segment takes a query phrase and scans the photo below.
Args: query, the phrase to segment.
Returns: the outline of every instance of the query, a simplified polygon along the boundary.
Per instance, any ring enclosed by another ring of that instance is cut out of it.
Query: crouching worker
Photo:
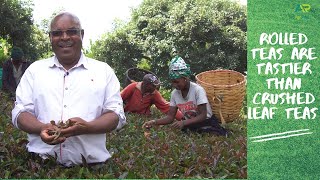
[[[156,76],[152,74],[146,74],[143,78],[143,82],[134,82],[130,84],[121,91],[121,96],[125,104],[124,111],[134,113],[146,115],[150,115],[151,113],[150,109],[153,104],[163,113],[166,114],[169,112],[169,102],[166,101],[161,95],[157,88],[160,84],[160,82]],[[177,120],[181,120],[183,117],[182,113],[179,111],[177,111],[174,116]]]
[[[212,115],[212,111],[209,103],[207,98],[205,90],[199,85],[193,82],[191,82],[189,78],[191,74],[190,68],[188,64],[186,64],[182,58],[178,56],[171,60],[169,67],[169,77],[171,80],[172,85],[175,89],[171,93],[170,105],[170,109],[167,115],[163,118],[149,121],[143,124],[143,128],[150,128],[155,125],[163,125],[170,124],[174,128],[181,129],[184,131],[188,130],[198,132],[207,132],[212,133],[217,135],[221,135],[225,136],[228,132],[222,127],[221,127],[216,118]],[[182,112],[184,116],[184,120],[180,121],[174,121],[174,116],[178,109]]]

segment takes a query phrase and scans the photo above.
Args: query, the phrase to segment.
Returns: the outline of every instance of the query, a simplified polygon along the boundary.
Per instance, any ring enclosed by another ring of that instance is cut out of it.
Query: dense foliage
[[[137,115],[127,115],[128,124],[118,132],[108,133],[106,146],[112,154],[112,158],[107,166],[96,168],[98,167],[77,166],[70,168],[64,168],[56,164],[54,158],[50,158],[45,162],[38,158],[33,160],[27,152],[26,147],[27,140],[25,133],[17,129],[12,126],[10,116],[13,103],[4,93],[0,92],[0,113],[0,133],[0,178],[56,178],[60,179],[69,178],[136,178],[237,178],[247,178],[247,161],[246,128],[246,121],[241,118],[225,126],[229,131],[229,137],[218,137],[207,134],[187,134],[177,130],[173,130],[168,126],[164,126],[153,129],[148,132],[141,128],[143,122],[149,119],[161,116],[159,112],[155,110],[153,116],[148,118]]]
[[[33,61],[46,56],[50,51],[49,40],[47,36],[44,31],[34,24],[32,16],[33,10],[33,6],[32,1],[28,0],[0,0],[0,41],[7,41],[8,46],[1,45],[0,49],[6,49],[10,50],[11,46],[18,46],[22,48],[25,54],[25,58],[29,60]],[[8,51],[5,51],[4,57],[0,61],[4,61],[8,54]]]
[[[98,59],[109,63],[116,70],[118,77],[123,77],[125,71],[129,68],[138,66],[142,62],[146,62],[150,64],[150,70],[157,74],[162,80],[167,80],[168,62],[176,55],[181,55],[191,66],[191,70],[196,74],[205,71],[219,68],[232,69],[242,72],[246,71],[246,8],[235,2],[227,0],[217,0],[213,1],[201,0],[161,0],[157,1],[149,0],[145,0],[138,8],[133,11],[131,21],[125,24],[118,23],[115,27],[114,31],[108,33],[101,39],[94,43],[91,49],[93,56]]]

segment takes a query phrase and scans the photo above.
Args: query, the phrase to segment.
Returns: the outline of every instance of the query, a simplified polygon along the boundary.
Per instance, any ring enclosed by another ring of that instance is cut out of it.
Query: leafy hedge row
[[[96,167],[78,166],[70,168],[64,168],[56,164],[54,158],[52,158],[44,162],[40,158],[36,159],[32,159],[26,149],[26,145],[27,141],[25,133],[14,128],[11,124],[10,117],[10,113],[12,106],[10,99],[0,92],[1,99],[0,110],[0,132],[3,132],[0,139],[0,178],[247,178],[247,172],[246,120],[240,119],[226,125],[226,127],[229,131],[229,137],[218,137],[207,134],[202,134],[184,133],[178,130],[171,129],[170,126],[163,126],[152,129],[148,132],[141,128],[144,121],[161,116],[160,112],[155,109],[152,117],[147,117],[129,114],[127,117],[128,123],[123,129],[107,134],[107,140],[106,145],[108,149],[112,154],[112,158],[105,167]]]

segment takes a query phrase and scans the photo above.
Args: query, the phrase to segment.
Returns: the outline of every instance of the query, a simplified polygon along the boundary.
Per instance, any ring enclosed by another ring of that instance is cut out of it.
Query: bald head
[[[152,84],[156,86],[160,85],[160,82],[156,76],[152,74],[146,74],[143,78],[143,82],[146,84]]]
[[[68,16],[73,19],[73,22],[77,25],[79,29],[82,29],[80,20],[79,19],[77,16],[69,12],[61,12],[55,16],[51,21],[49,28],[49,31],[51,31],[57,19],[58,19],[63,16]]]

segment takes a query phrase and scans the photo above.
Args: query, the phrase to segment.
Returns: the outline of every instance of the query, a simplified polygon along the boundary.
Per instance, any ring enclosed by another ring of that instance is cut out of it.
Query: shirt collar
[[[89,68],[88,61],[84,54],[81,51],[81,55],[80,58],[78,62],[73,68],[82,66],[87,69]],[[49,66],[50,67],[61,67],[61,68],[63,67],[58,60],[56,55],[55,54],[52,58],[52,61],[50,61]]]

